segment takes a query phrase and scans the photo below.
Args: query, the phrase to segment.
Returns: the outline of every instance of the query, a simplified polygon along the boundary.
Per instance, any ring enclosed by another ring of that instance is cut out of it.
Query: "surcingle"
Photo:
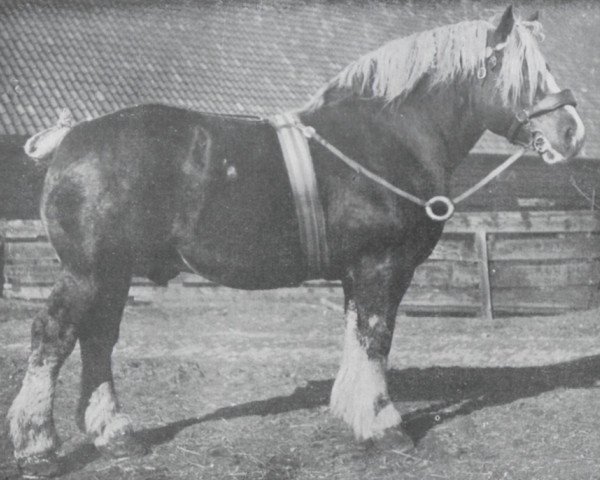
[[[269,118],[271,123],[277,131],[278,136],[292,190],[299,227],[301,244],[305,254],[310,274],[317,276],[328,268],[329,261],[329,254],[326,233],[324,213],[317,189],[317,183],[312,159],[307,139],[298,127],[300,121],[294,113],[286,113]]]

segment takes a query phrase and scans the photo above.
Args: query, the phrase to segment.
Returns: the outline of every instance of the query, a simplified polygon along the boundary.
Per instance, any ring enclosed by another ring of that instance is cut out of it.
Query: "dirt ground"
[[[343,324],[340,311],[328,302],[342,300],[331,291],[302,289],[267,292],[238,292],[226,289],[204,289],[195,297],[157,294],[152,304],[128,305],[114,360],[116,381],[123,407],[135,419],[137,435],[152,447],[149,455],[133,459],[109,460],[100,457],[77,430],[73,420],[78,388],[79,358],[77,350],[66,363],[59,380],[55,417],[69,471],[62,478],[76,480],[244,479],[248,480],[311,479],[458,479],[590,480],[600,478],[600,390],[595,382],[600,370],[600,311],[589,311],[554,317],[504,318],[491,322],[470,318],[399,317],[390,362],[391,394],[417,447],[405,453],[390,445],[365,445],[355,442],[349,429],[328,413],[327,400],[341,355]],[[24,375],[29,339],[30,319],[43,303],[0,300],[0,417],[4,417]],[[0,437],[0,478],[11,478],[15,472],[5,430]]]

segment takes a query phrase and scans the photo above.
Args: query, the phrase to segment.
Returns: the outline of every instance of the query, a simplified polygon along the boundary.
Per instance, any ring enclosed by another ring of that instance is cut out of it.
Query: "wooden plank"
[[[4,296],[3,295],[4,285],[4,281],[5,257],[5,248],[4,241],[0,236],[0,297]]]
[[[150,280],[146,278],[142,277],[133,277],[131,281],[131,286],[156,286],[156,284]]]
[[[528,309],[534,312],[536,309],[553,308],[576,309],[588,309],[594,306],[597,287],[593,286],[559,287],[553,288],[529,287],[507,288],[498,288],[494,290],[493,303],[494,310],[518,306],[523,310]]]
[[[542,306],[544,305],[531,306],[507,305],[494,306],[494,312],[496,317],[501,316],[522,316],[541,315],[539,316],[554,315],[565,313],[572,312],[574,308],[565,306]]]
[[[27,240],[46,239],[46,233],[40,220],[0,220],[0,235],[9,240]]]
[[[189,287],[194,287],[213,286],[217,284],[196,274],[190,273],[181,273],[176,279],[181,282],[184,286]]]
[[[429,260],[446,260],[469,261],[477,261],[477,256],[474,247],[474,241],[472,233],[464,233],[460,234],[452,233],[448,234],[444,233],[429,258]]]
[[[39,260],[56,260],[58,263],[58,258],[54,249],[51,244],[45,241],[21,242],[10,241],[5,243],[6,257],[7,263],[18,263],[22,262],[27,263],[36,262]]]
[[[4,273],[5,281],[12,284],[31,285],[52,285],[55,281],[60,271],[60,265],[55,263],[40,263],[31,265],[23,264],[19,264],[15,265],[6,263]]]
[[[485,231],[482,230],[475,233],[476,248],[479,259],[480,285],[481,309],[481,316],[489,320],[493,319],[492,296],[490,282],[488,254],[487,235]]]
[[[491,236],[488,248],[490,260],[523,260],[527,261],[536,260],[584,259],[600,258],[600,235],[595,233],[566,233],[562,234],[526,235],[513,235],[497,234]]]
[[[420,265],[416,270],[411,284],[418,286],[445,287],[451,285],[457,288],[477,288],[479,284],[478,264],[475,262],[471,262],[440,260],[429,260]]]
[[[17,287],[13,285],[5,285],[4,292],[4,296],[7,298],[23,299],[32,300],[43,300],[47,299],[51,292],[52,286],[31,286]]]
[[[462,317],[467,316],[474,317],[480,314],[480,306],[460,305],[461,306],[446,305],[427,305],[425,304],[421,305],[411,304],[407,305],[401,304],[398,309],[399,313],[402,313],[410,315],[429,316],[458,316]]]
[[[471,308],[476,308],[480,307],[479,289],[475,288],[470,289],[444,288],[422,287],[415,285],[411,285],[403,298],[402,303],[403,307],[412,306],[445,306],[455,309],[462,307]]]
[[[482,229],[490,233],[501,232],[585,232],[600,231],[600,214],[587,210],[578,210],[576,211],[522,211],[518,212],[510,211],[486,212],[458,212],[447,222],[444,229],[445,233],[475,232]]]
[[[583,285],[600,285],[600,259],[595,260],[571,260],[549,263],[496,262],[491,262],[490,266],[491,278],[492,289],[514,287],[565,287]]]

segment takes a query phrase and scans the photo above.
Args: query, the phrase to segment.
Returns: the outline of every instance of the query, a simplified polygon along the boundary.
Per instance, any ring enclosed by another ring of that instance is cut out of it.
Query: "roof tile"
[[[0,133],[34,133],[38,127],[55,121],[57,108],[68,107],[79,116],[99,115],[128,105],[159,101],[201,110],[236,113],[241,111],[265,115],[300,106],[326,81],[349,61],[389,40],[435,26],[471,18],[487,18],[503,9],[490,0],[434,3],[428,2],[279,2],[273,0],[258,2],[140,2],[136,0],[3,0],[0,16],[0,82],[11,84],[9,96],[5,91],[0,97],[2,119]],[[565,3],[532,1],[541,8],[548,39],[542,47],[560,84],[573,88],[578,98],[580,111],[588,130],[587,154],[600,159],[600,137],[589,133],[600,127],[600,55],[600,37],[596,33],[600,20],[600,3],[592,0],[576,0]],[[475,148],[481,152],[508,152],[513,148],[503,139],[487,133]]]

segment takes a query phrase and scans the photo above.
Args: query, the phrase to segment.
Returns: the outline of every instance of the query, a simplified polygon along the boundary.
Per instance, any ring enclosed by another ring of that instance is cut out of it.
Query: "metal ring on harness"
[[[455,209],[455,205],[448,197],[444,196],[434,196],[427,201],[425,205],[425,210],[429,218],[435,221],[445,221],[449,219],[453,214]],[[437,206],[442,204],[445,209],[445,213],[438,215],[433,210],[434,206]]]

